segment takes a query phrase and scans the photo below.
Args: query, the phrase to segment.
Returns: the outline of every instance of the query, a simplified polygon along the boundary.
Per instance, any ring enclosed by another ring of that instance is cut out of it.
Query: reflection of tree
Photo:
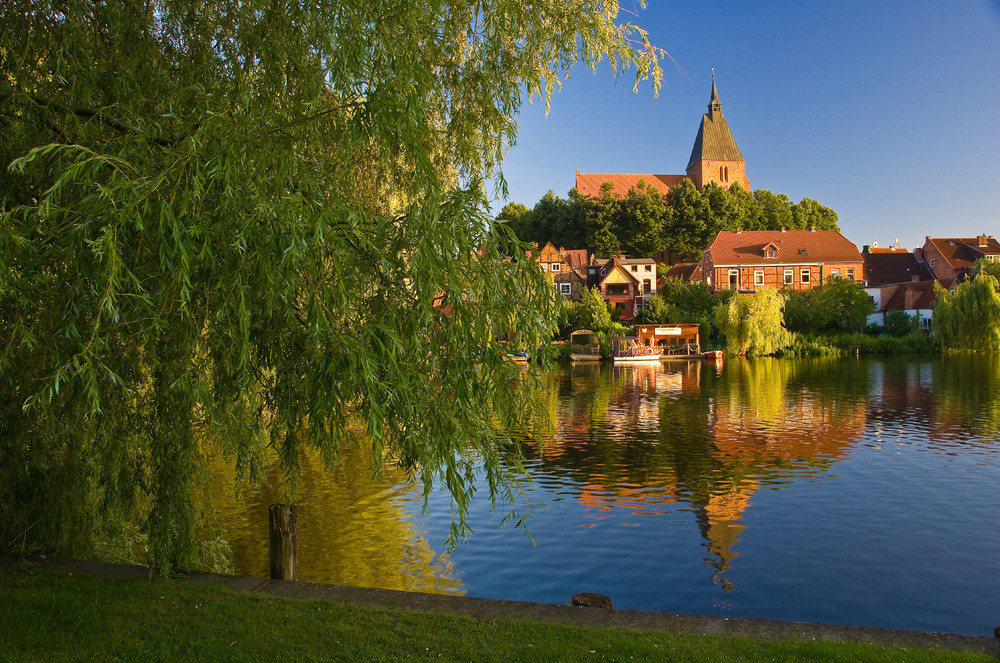
[[[435,553],[421,534],[412,527],[403,503],[419,499],[400,472],[387,468],[376,478],[369,456],[354,448],[345,448],[341,466],[332,473],[324,473],[322,459],[316,454],[305,454],[300,458],[301,468],[298,508],[299,544],[299,576],[301,580],[358,586],[415,591],[452,593],[460,592],[460,581],[454,577],[447,557]],[[234,484],[231,466],[216,457],[207,464],[217,480],[207,482],[211,499],[217,506],[220,523],[226,528],[238,572],[264,576],[268,575],[267,507],[284,500],[283,480],[275,463],[268,466],[265,487],[259,492],[240,499],[234,497],[230,487]]]
[[[1000,431],[1000,355],[989,354],[983,355],[955,354],[938,359],[934,363],[932,390],[937,408],[930,436],[932,440],[941,439],[963,443],[970,442],[969,438],[976,438],[988,444],[996,440]]]
[[[696,503],[704,506],[703,531],[716,558],[713,564],[719,573],[725,571],[735,555],[731,549],[743,527],[739,522],[752,496],[760,486],[782,481],[790,474],[817,477],[845,454],[864,429],[868,381],[855,367],[839,359],[792,361],[763,358],[728,362],[716,390],[709,416],[714,449],[712,453],[713,473],[705,482],[707,491],[693,496]],[[724,587],[729,585],[720,577]]]
[[[736,555],[733,549],[745,527],[742,515],[760,486],[781,483],[790,475],[818,477],[840,458],[863,428],[869,380],[855,365],[839,359],[827,361],[761,359],[728,361],[720,375],[703,362],[577,370],[548,375],[552,392],[558,394],[558,434],[528,453],[536,453],[543,472],[571,475],[580,492],[578,501],[602,514],[622,508],[633,514],[658,514],[682,501],[693,508],[715,570],[713,577],[727,590],[732,585],[722,576]]]

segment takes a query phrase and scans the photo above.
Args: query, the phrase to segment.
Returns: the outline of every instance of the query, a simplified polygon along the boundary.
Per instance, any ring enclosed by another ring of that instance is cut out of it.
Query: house
[[[583,173],[577,170],[575,186],[580,194],[586,196],[599,196],[605,182],[611,183],[614,196],[622,198],[641,181],[665,195],[674,186],[689,178],[699,190],[713,182],[727,188],[738,182],[745,190],[750,191],[750,184],[746,174],[746,164],[722,111],[713,73],[711,97],[707,112],[703,115],[684,175]]]
[[[628,259],[616,257],[605,259],[595,257],[588,267],[587,286],[598,289],[603,299],[620,311],[620,320],[631,321],[651,294],[646,294],[645,288],[650,287],[654,293],[656,280],[655,263],[650,259]]]
[[[548,241],[545,246],[532,252],[532,257],[540,266],[542,270],[550,275],[557,290],[563,298],[578,301],[587,282],[586,274],[587,256],[586,250],[566,250],[562,248],[557,249]]]
[[[927,236],[920,252],[922,258],[927,264],[936,279],[941,281],[951,290],[957,282],[965,281],[972,266],[979,259],[983,258],[990,262],[997,262],[1000,258],[1000,244],[992,236],[980,235],[974,238],[934,238]]]
[[[868,323],[884,326],[886,312],[893,310],[902,310],[912,317],[917,317],[925,328],[929,326],[932,315],[932,305],[934,297],[934,277],[926,263],[918,258],[917,254],[897,246],[881,248],[874,244],[865,247],[862,253],[865,265],[866,290],[876,306],[876,311],[868,316]]]
[[[711,291],[730,289],[752,294],[764,286],[787,290],[807,290],[826,283],[832,276],[861,282],[864,277],[864,261],[856,246],[837,231],[825,230],[783,230],[777,231],[721,231],[703,253],[702,270],[705,281]]]
[[[702,272],[702,267],[701,263],[679,263],[672,266],[664,275],[664,279],[673,278],[677,278],[689,283],[700,283],[703,281]]]
[[[868,317],[868,322],[881,326],[885,326],[885,316],[889,311],[898,310],[903,311],[912,318],[917,318],[922,329],[929,330],[933,314],[933,304],[936,297],[934,286],[937,280],[931,279],[883,286],[876,289],[880,291],[876,299],[877,311]]]

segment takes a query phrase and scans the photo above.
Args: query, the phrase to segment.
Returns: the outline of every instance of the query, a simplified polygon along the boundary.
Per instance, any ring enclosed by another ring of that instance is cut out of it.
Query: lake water
[[[517,527],[499,527],[502,513],[493,513],[486,499],[473,505],[469,519],[475,534],[450,552],[444,544],[453,512],[447,494],[433,494],[426,514],[419,491],[391,471],[376,479],[360,454],[346,453],[343,469],[329,476],[307,458],[299,510],[300,580],[554,603],[567,603],[574,592],[589,591],[611,595],[617,608],[779,619],[991,635],[1000,613],[1000,357],[945,357],[921,361],[855,359],[726,361],[721,368],[696,360],[642,366],[578,365],[544,375],[558,432],[543,444],[529,446],[527,466],[532,479],[523,499],[532,509],[529,538]],[[267,505],[280,496],[271,490],[242,504],[219,488],[220,513],[240,573],[267,576]]]

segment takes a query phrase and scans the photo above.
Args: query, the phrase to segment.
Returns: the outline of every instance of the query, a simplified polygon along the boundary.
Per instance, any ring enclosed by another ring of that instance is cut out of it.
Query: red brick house
[[[864,261],[856,246],[837,231],[821,230],[783,230],[777,231],[721,231],[703,253],[702,270],[705,281],[711,291],[731,289],[750,294],[765,286],[787,290],[807,290],[823,284],[833,276],[861,282],[864,278]]]
[[[612,183],[614,196],[623,197],[641,181],[665,195],[670,188],[689,178],[699,190],[710,183],[714,182],[726,188],[737,182],[746,190],[750,191],[750,184],[746,174],[746,164],[722,111],[713,74],[711,97],[707,112],[703,116],[687,166],[685,175],[641,174],[611,174],[581,173],[577,169],[575,187],[582,196],[600,196],[602,185],[606,182]]]
[[[980,235],[974,238],[938,238],[926,237],[925,243],[920,252],[924,261],[929,267],[935,278],[943,282],[949,289],[967,277],[972,266],[977,260],[983,258],[991,262],[1000,261],[1000,244],[992,236]]]

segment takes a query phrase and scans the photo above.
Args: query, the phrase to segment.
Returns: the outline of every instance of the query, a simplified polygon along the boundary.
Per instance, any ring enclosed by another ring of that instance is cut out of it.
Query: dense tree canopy
[[[276,454],[293,487],[299,455],[312,448],[335,464],[340,446],[362,438],[379,462],[393,462],[425,483],[440,480],[456,498],[460,520],[481,470],[494,497],[514,489],[500,448],[531,416],[516,387],[522,375],[504,362],[495,339],[513,331],[527,347],[550,332],[557,309],[551,289],[532,262],[507,259],[523,251],[503,225],[489,222],[485,188],[515,136],[515,116],[526,95],[547,99],[575,62],[594,68],[600,60],[658,82],[657,53],[635,27],[617,22],[617,4],[579,0],[401,1],[329,0],[293,4],[232,0],[200,4],[163,0],[113,2],[10,0],[0,8],[0,507],[0,541],[5,548],[84,553],[101,541],[126,542],[159,569],[199,564],[199,542],[211,537],[192,496],[203,453],[226,453],[244,477],[259,477],[264,461]]]
[[[874,301],[866,292],[861,282],[835,277],[831,277],[826,283],[805,291],[792,291],[787,293],[784,311],[786,328],[793,332],[813,332],[837,330],[852,332],[863,331],[867,325],[867,317],[875,311]]]
[[[792,203],[786,195],[758,189],[751,193],[736,185],[727,189],[712,183],[700,191],[686,178],[664,196],[646,182],[641,182],[623,197],[618,199],[610,185],[604,186],[598,195],[582,197],[574,188],[567,199],[560,199],[551,190],[530,210],[520,211],[525,206],[504,208],[499,218],[510,219],[510,226],[522,240],[542,244],[550,240],[557,247],[588,249],[590,253],[602,256],[621,254],[633,256],[650,256],[661,251],[670,251],[679,256],[696,258],[721,230],[759,230],[800,229],[839,230],[836,212],[807,197],[799,203]]]
[[[981,264],[974,277],[961,283],[953,293],[947,291],[936,281],[933,323],[934,334],[942,347],[953,350],[980,352],[991,351],[1000,351],[1000,280],[990,273],[993,269]]]
[[[728,353],[739,356],[763,356],[770,355],[787,346],[792,341],[792,335],[784,328],[783,308],[786,296],[772,287],[763,287],[753,295],[737,294],[726,304],[719,306],[716,311],[716,324],[726,341],[726,349]]]

